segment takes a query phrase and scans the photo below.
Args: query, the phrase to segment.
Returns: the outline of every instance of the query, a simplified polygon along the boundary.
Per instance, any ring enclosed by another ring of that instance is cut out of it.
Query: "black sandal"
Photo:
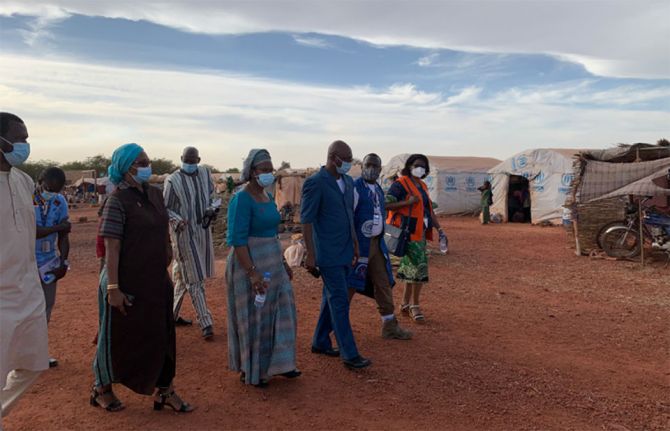
[[[294,370],[280,374],[279,375],[286,378],[293,379],[291,378],[296,378],[302,375],[302,373],[300,370],[296,369],[294,369]]]
[[[194,409],[190,404],[181,400],[181,404],[178,408],[169,402],[167,401],[175,395],[175,390],[171,390],[168,392],[160,392],[157,394],[160,398],[160,401],[154,401],[154,410],[159,411],[163,409],[166,405],[171,408],[178,413],[191,413]]]
[[[98,391],[98,389],[93,385],[92,390],[90,397],[90,405],[94,407],[100,407],[104,408],[107,412],[117,412],[125,409],[125,405],[115,396],[111,388],[103,392]],[[111,403],[110,403],[105,406],[98,400],[99,397],[106,394],[110,394],[114,395],[114,399]]]

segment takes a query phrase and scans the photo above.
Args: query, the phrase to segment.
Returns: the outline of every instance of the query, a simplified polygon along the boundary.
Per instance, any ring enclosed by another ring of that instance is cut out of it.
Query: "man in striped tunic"
[[[205,211],[210,205],[215,188],[208,169],[198,165],[200,161],[198,149],[191,147],[186,147],[181,157],[182,167],[167,177],[164,188],[164,197],[170,220],[170,232],[174,251],[173,280],[175,284],[174,295],[174,316],[177,324],[190,325],[191,321],[178,317],[184,295],[187,290],[190,295],[203,336],[207,341],[213,338],[212,317],[206,305],[205,288],[205,280],[214,275],[214,260],[211,227],[203,228],[202,223]]]

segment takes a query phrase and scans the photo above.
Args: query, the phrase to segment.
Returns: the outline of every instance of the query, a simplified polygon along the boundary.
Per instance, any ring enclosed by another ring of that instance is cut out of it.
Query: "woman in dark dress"
[[[154,409],[159,410],[167,406],[178,412],[191,412],[193,408],[176,395],[172,385],[176,364],[176,344],[174,322],[172,315],[173,289],[167,270],[171,257],[168,229],[168,217],[161,191],[147,184],[151,173],[150,159],[138,144],[125,144],[114,152],[109,170],[110,181],[117,185],[117,189],[108,199],[104,207],[99,234],[104,240],[106,252],[104,268],[101,273],[99,298],[101,315],[97,350],[93,368],[96,382],[91,394],[90,405],[102,407],[109,411],[118,411],[125,408],[112,391],[112,383],[121,383],[137,393],[148,395],[154,394]]]

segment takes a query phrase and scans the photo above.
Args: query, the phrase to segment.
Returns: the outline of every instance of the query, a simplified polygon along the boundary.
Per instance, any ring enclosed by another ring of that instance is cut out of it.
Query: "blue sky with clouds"
[[[0,77],[0,104],[25,118],[33,135],[35,157],[63,160],[112,151],[115,146],[128,140],[143,143],[151,154],[176,159],[182,146],[194,143],[218,167],[236,166],[251,146],[267,146],[279,159],[292,161],[294,166],[313,166],[321,162],[326,144],[336,138],[348,140],[359,157],[373,150],[387,157],[402,152],[415,151],[443,155],[476,155],[503,158],[530,147],[600,148],[621,142],[653,141],[670,134],[670,66],[670,45],[661,39],[657,58],[632,66],[583,52],[562,52],[548,42],[546,50],[524,47],[525,41],[505,50],[490,42],[448,44],[417,40],[390,27],[384,35],[362,36],[354,29],[332,30],[332,23],[311,29],[263,16],[265,23],[251,11],[237,14],[234,22],[245,30],[216,31],[216,25],[205,22],[200,32],[197,9],[177,26],[169,15],[144,17],[134,8],[90,11],[67,7],[67,2],[56,2],[51,9],[0,6],[0,60],[10,65]],[[202,13],[222,13],[203,2]],[[50,141],[41,149],[38,141]],[[540,39],[547,36],[541,32],[534,35]]]

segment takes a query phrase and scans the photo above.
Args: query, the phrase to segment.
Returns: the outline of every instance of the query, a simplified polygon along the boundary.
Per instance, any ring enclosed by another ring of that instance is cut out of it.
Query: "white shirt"
[[[5,387],[7,375],[12,369],[43,370],[48,369],[48,345],[44,295],[38,273],[35,255],[35,242],[36,226],[33,199],[34,184],[29,176],[16,168],[12,168],[9,172],[0,172],[0,239],[0,316],[0,387]]]
[[[346,192],[345,191],[345,183],[344,178],[342,175],[340,178],[336,180],[339,187],[342,193]]]
[[[368,236],[367,230],[370,230],[369,234],[371,238],[381,235],[383,228],[383,217],[381,213],[381,203],[377,199],[376,188],[376,184],[371,184],[366,182],[366,185],[370,191],[370,195],[373,196],[374,202],[374,214],[371,229],[363,229],[365,235]],[[359,194],[356,188],[354,188],[354,211],[357,209],[360,198]]]

